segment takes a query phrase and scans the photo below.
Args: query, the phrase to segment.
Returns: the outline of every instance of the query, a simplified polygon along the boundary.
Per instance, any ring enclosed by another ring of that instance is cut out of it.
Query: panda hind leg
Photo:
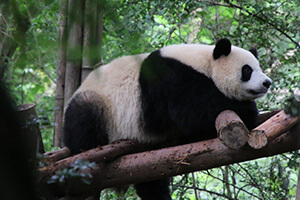
[[[164,179],[153,181],[135,184],[135,188],[137,193],[140,197],[143,200],[170,200],[172,199],[170,195],[169,184],[170,186],[170,180],[171,179],[167,178],[165,179]]]
[[[96,147],[102,145],[108,144],[108,137],[106,127],[107,121],[105,115],[105,105],[101,97],[96,92],[90,91],[84,91],[86,92],[81,92],[75,95],[70,102],[65,112],[63,141],[65,146],[69,148],[73,154],[79,153],[85,150],[91,149]]]

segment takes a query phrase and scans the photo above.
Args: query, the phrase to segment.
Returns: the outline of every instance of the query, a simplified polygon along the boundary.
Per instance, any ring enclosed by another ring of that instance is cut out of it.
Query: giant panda
[[[69,102],[64,114],[64,130],[63,143],[75,154],[88,149],[123,139],[132,139],[145,144],[161,144],[165,146],[177,144],[214,138],[217,136],[214,124],[217,115],[222,111],[229,109],[237,113],[250,130],[256,126],[258,111],[254,99],[261,97],[268,91],[272,80],[264,74],[257,59],[257,53],[256,49],[246,50],[232,45],[228,39],[220,39],[215,45],[189,44],[170,45],[150,53],[122,57],[114,60],[110,63],[94,70],[86,79],[75,93]],[[152,199],[161,200],[171,199],[169,192],[169,183],[167,179],[135,184],[136,192],[143,200]]]

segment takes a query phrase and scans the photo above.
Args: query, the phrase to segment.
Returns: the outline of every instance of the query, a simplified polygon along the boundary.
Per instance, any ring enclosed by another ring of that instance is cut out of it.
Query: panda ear
[[[228,39],[224,38],[225,39],[221,39],[217,42],[213,51],[213,58],[216,59],[220,58],[222,55],[227,56],[230,54],[231,50],[231,43]]]
[[[258,53],[256,48],[251,48],[249,51],[257,58],[258,57]]]

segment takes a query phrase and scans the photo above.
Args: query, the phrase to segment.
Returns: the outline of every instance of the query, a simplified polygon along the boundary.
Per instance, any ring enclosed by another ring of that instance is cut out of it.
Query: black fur
[[[81,93],[76,94],[74,98],[70,102],[67,108],[65,113],[63,142],[74,154],[79,153],[84,150],[86,150],[97,147],[99,145],[103,145],[108,144],[108,137],[106,127],[107,121],[105,117],[103,103],[101,97],[95,92],[90,91],[86,91]]]
[[[249,65],[244,65],[242,68],[242,75],[241,80],[244,82],[246,82],[250,80],[253,70],[252,69]]]
[[[198,72],[191,67],[171,58],[165,58],[160,55],[159,50],[150,54],[145,60],[142,65],[139,80],[141,88],[141,98],[143,115],[141,119],[145,122],[144,127],[147,133],[155,135],[160,134],[168,134],[172,133],[177,135],[170,135],[172,140],[179,137],[178,144],[187,142],[198,141],[217,137],[217,135],[214,124],[217,116],[220,112],[229,109],[234,111],[239,115],[246,125],[248,129],[254,128],[257,123],[257,116],[258,112],[254,101],[240,101],[228,98],[218,90],[213,81],[208,77]],[[168,188],[169,183],[164,183],[164,180],[160,180],[158,187],[163,189],[153,188],[153,183],[147,183],[136,185],[137,193],[141,196],[143,200],[152,199],[170,200]],[[154,197],[149,195],[159,195]]]
[[[241,118],[249,129],[255,128],[257,121],[257,116],[258,112],[254,101],[240,101],[228,98],[218,90],[213,81],[208,77],[196,71],[191,67],[171,58],[165,58],[160,55],[160,51],[155,51],[146,58],[142,65],[139,80],[141,88],[141,98],[143,114],[142,119],[144,122],[144,128],[147,133],[156,135],[159,134],[168,134],[173,133],[179,134],[180,143],[204,140],[217,137],[217,135],[214,124],[217,116],[220,112],[229,109],[235,111]],[[145,183],[136,186],[138,193],[143,199],[170,199],[169,190],[156,190],[151,183]],[[160,195],[160,198],[145,198],[151,194]],[[165,184],[162,188],[168,187],[168,183],[163,183]],[[175,136],[171,136],[173,141]],[[159,184],[163,184],[162,180]],[[175,138],[179,137],[176,134]]]
[[[216,59],[220,58],[222,56],[228,56],[230,54],[231,50],[231,44],[230,40],[229,40],[225,38],[223,39],[221,39],[217,42],[213,52],[213,58]]]
[[[141,97],[143,114],[143,119],[145,123],[144,127],[148,134],[164,134],[173,130],[177,130],[185,138],[191,141],[213,138],[217,136],[214,124],[216,118],[219,113],[227,109],[235,111],[241,118],[249,129],[255,128],[258,112],[254,101],[240,101],[228,98],[220,92],[211,79],[193,69],[193,68],[173,59],[160,56],[160,51],[155,51],[146,59],[142,65],[139,80],[141,88]]]
[[[258,57],[258,53],[256,48],[251,48],[249,51],[257,58]]]

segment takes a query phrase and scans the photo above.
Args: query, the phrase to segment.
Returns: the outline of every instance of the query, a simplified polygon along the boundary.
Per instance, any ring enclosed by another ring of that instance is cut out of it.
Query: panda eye
[[[244,82],[249,81],[251,77],[252,72],[253,72],[252,68],[248,65],[244,65],[242,68],[242,75],[241,80]]]

